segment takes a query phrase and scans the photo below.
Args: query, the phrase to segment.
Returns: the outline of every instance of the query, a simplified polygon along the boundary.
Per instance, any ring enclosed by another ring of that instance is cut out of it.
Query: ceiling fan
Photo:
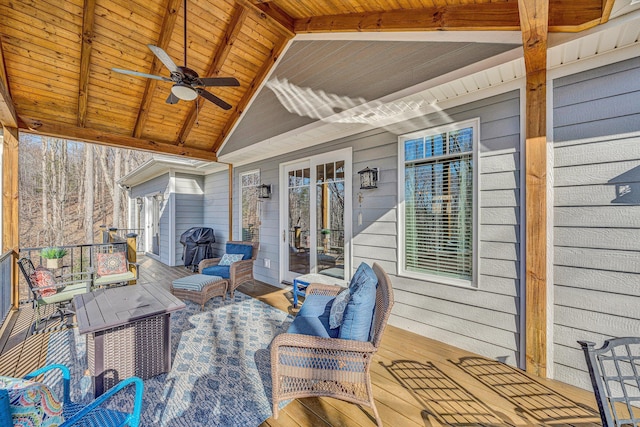
[[[170,77],[165,77],[135,71],[116,68],[111,70],[119,73],[165,81],[174,83],[166,103],[171,104],[176,104],[179,100],[190,101],[195,100],[199,95],[225,110],[230,110],[232,106],[213,94],[205,90],[204,87],[225,86],[240,86],[239,81],[233,77],[199,77],[197,72],[187,67],[187,10],[186,6],[187,0],[184,0],[184,66],[177,66],[169,56],[162,48],[149,44],[148,47],[153,53],[165,66],[170,72]]]

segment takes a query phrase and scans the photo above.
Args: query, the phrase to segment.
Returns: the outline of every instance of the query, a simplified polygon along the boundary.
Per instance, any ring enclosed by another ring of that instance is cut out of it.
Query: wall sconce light
[[[136,203],[138,207],[141,207],[143,205],[143,201],[142,197],[137,197],[136,199]]]
[[[258,187],[259,191],[259,193],[258,197],[261,198],[266,198],[264,199],[270,198],[271,192],[271,185],[263,184]]]
[[[359,171],[358,173],[360,176],[360,189],[372,189],[377,188],[377,183],[379,175],[379,168],[371,168],[367,167],[364,169]]]

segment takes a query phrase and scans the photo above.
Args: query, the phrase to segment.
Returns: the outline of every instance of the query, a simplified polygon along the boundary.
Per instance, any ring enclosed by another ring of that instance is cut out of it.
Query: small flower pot
[[[50,269],[52,269],[61,268],[63,264],[63,259],[61,258],[55,258],[53,259],[46,259],[46,267]]]

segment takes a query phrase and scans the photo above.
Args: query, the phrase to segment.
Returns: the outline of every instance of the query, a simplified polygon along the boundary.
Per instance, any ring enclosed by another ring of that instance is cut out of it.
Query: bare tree
[[[83,184],[85,189],[84,194],[84,216],[83,220],[84,236],[85,241],[92,243],[94,238],[94,228],[93,215],[95,207],[94,192],[94,154],[93,145],[89,144],[85,144],[84,169],[84,180]]]

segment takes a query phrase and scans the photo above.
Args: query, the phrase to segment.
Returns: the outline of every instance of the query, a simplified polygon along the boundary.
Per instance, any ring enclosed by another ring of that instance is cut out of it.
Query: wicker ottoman
[[[229,282],[221,277],[201,274],[196,274],[174,280],[170,288],[171,293],[175,296],[181,299],[186,299],[192,301],[201,305],[201,311],[204,307],[204,304],[210,299],[215,296],[221,296],[224,300]]]

